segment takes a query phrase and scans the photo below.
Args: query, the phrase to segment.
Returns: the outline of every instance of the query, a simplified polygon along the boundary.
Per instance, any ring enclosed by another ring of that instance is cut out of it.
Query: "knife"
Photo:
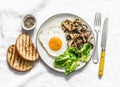
[[[109,22],[108,18],[105,18],[104,24],[103,27],[102,35],[101,42],[101,49],[102,47],[101,54],[100,61],[98,74],[99,76],[103,76],[104,67],[105,55],[106,45],[107,41],[108,27],[108,20]]]

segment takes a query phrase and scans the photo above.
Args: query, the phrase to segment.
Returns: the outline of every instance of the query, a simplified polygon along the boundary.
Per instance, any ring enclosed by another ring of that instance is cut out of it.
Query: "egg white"
[[[63,31],[60,27],[53,27],[46,29],[42,30],[42,31],[39,36],[39,38],[38,36],[39,40],[42,44],[44,48],[47,52],[48,54],[54,57],[58,57],[58,56],[66,51],[67,47],[67,42],[65,37],[65,33]],[[55,51],[50,48],[49,45],[49,40],[53,37],[55,37],[56,36],[60,38],[62,42],[62,46],[59,50]]]

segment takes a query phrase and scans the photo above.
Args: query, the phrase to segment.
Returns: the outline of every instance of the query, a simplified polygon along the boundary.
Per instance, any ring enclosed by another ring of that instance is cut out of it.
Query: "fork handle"
[[[97,64],[99,60],[98,55],[98,37],[99,31],[95,31],[96,33],[96,43],[94,52],[93,59],[93,63],[96,64]]]

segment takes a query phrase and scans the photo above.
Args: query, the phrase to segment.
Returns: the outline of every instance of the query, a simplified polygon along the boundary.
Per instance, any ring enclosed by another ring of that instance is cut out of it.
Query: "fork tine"
[[[98,25],[100,28],[101,24],[101,13],[99,11],[98,16]]]
[[[97,27],[99,24],[99,20],[98,22],[99,18],[99,13],[97,13],[96,24]]]
[[[97,24],[97,14],[96,12],[94,22],[94,26],[98,25]]]
[[[100,14],[100,27],[101,25],[101,12]]]
[[[101,26],[101,13],[99,12],[98,11],[95,15],[94,27],[95,26]]]

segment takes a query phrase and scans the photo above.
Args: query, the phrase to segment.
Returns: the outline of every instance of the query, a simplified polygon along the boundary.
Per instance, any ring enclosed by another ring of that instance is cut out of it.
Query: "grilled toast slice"
[[[22,59],[17,53],[15,47],[15,45],[11,45],[8,49],[6,57],[7,57],[7,61],[10,66],[14,69],[18,71],[27,71],[31,69],[32,67],[32,62],[27,61]]]
[[[33,44],[32,40],[29,35],[22,33],[24,34],[20,34],[17,39],[16,42],[15,46],[16,44],[16,49],[19,55],[19,57],[20,55],[22,59],[23,58],[25,60],[33,62],[37,60],[39,57],[38,51],[36,49]]]

